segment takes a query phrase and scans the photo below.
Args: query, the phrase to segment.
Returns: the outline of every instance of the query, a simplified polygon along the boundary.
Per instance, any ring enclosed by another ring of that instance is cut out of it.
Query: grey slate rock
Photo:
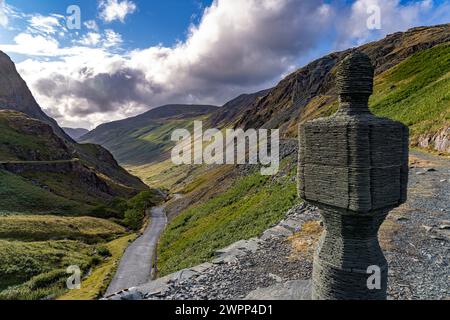
[[[311,300],[311,281],[297,280],[295,281],[291,281],[284,283],[277,284],[268,288],[258,289],[250,293],[244,300],[257,300],[261,301],[268,300],[293,300],[297,301],[304,300]]]

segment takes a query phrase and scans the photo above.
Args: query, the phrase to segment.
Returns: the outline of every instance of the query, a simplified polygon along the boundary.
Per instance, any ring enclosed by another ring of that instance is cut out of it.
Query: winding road
[[[167,223],[167,218],[165,212],[165,206],[152,208],[150,211],[151,217],[151,222],[142,235],[127,248],[121,260],[117,271],[104,296],[109,296],[123,290],[141,285],[149,282],[151,277],[153,256],[160,236]]]

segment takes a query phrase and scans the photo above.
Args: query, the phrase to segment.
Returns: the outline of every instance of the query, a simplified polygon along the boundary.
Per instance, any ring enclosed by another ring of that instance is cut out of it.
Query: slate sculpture
[[[300,144],[299,159],[299,195],[307,202],[320,208],[324,223],[324,230],[314,257],[312,298],[316,300],[383,300],[387,298],[388,266],[378,240],[378,231],[390,211],[406,202],[407,198],[409,143],[409,132],[407,127],[400,123],[384,118],[377,117],[370,112],[368,105],[369,98],[373,92],[374,70],[370,59],[366,54],[356,51],[348,55],[338,67],[336,77],[340,106],[338,112],[331,117],[314,120],[300,126],[299,135]],[[379,276],[378,281],[370,276]]]

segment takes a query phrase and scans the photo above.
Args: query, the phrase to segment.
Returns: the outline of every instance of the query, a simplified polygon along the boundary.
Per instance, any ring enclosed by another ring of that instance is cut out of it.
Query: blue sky
[[[111,28],[122,35],[124,40],[123,47],[127,49],[138,48],[144,48],[160,44],[167,46],[172,46],[178,41],[185,41],[187,34],[187,30],[192,23],[198,23],[205,8],[211,5],[213,0],[140,0],[134,1],[138,7],[135,12],[127,17],[125,23],[118,21],[107,23],[98,18],[98,2],[91,0],[67,0],[49,1],[37,0],[33,1],[25,0],[8,0],[7,4],[18,9],[27,14],[39,14],[44,16],[48,16],[54,14],[66,15],[66,10],[69,6],[74,4],[79,6],[81,10],[82,20],[96,20],[100,28]],[[0,40],[5,42],[9,41],[13,41],[14,36],[17,34],[16,30],[5,30],[0,33]],[[25,21],[16,21],[16,27],[26,27]],[[61,39],[61,44],[67,44],[71,40],[68,36]],[[15,60],[20,61],[25,57],[17,55]],[[85,26],[80,32],[87,32]]]
[[[450,22],[450,0],[159,0],[60,0],[56,1],[0,0],[0,49],[10,55],[42,108],[64,126],[92,128],[101,123],[135,115],[161,105],[173,103],[197,103],[221,105],[242,93],[253,92],[273,86],[286,75],[312,60],[330,52],[344,49],[379,39],[391,33],[422,25],[431,25]],[[76,4],[81,10],[81,30],[67,29],[67,7]]]

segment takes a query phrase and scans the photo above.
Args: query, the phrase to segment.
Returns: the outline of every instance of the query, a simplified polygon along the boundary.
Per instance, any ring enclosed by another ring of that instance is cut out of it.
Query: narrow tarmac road
[[[138,286],[148,282],[150,280],[152,267],[152,262],[155,249],[160,236],[166,225],[167,221],[165,210],[165,206],[151,208],[151,222],[142,235],[128,247],[120,262],[119,267],[105,295],[108,296],[118,292],[122,290]]]

